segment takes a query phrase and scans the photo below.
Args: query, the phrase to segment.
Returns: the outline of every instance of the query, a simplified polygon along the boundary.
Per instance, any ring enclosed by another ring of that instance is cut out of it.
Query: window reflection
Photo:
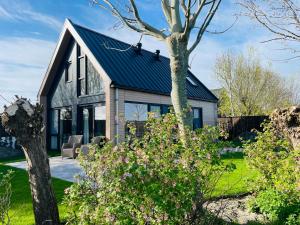
[[[126,121],[145,121],[147,120],[148,112],[148,108],[147,104],[131,103],[125,103],[125,117]]]
[[[159,118],[161,115],[161,106],[157,105],[150,105],[150,112],[154,113],[154,117],[157,118]]]

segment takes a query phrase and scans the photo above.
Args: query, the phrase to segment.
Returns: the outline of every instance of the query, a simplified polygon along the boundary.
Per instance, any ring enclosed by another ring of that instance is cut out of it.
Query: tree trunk
[[[37,137],[29,142],[27,146],[22,145],[23,150],[25,154],[28,166],[28,171],[30,183],[34,214],[36,224],[43,224],[47,225],[49,224],[53,225],[60,224],[59,219],[59,215],[56,201],[53,189],[51,182],[51,177],[48,157],[46,151],[41,151],[41,149],[45,149],[45,142],[43,137]]]
[[[40,105],[34,106],[31,103],[25,99],[19,99],[6,109],[2,115],[2,124],[8,132],[15,136],[19,144],[21,145],[27,160],[29,179],[32,197],[35,222],[38,225],[56,225],[60,224],[59,218],[59,214],[57,205],[51,182],[51,177],[49,163],[45,143],[45,135],[42,114],[43,109]]]
[[[188,67],[189,55],[187,49],[188,40],[183,39],[179,33],[174,33],[167,39],[167,43],[170,55],[170,63],[172,86],[171,97],[174,110],[178,120],[179,129],[182,140],[185,145],[187,141],[186,132],[186,127],[192,128],[192,114],[190,106],[188,104],[186,83],[186,79],[188,72]]]

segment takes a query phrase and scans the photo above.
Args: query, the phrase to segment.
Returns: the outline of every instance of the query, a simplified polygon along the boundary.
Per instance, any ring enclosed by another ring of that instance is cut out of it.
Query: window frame
[[[87,56],[81,52],[81,49],[79,45],[78,44],[77,51],[77,96],[79,97],[83,96],[87,96],[88,95],[87,80]],[[81,66],[80,61],[82,58],[84,61],[84,73],[82,76],[81,71]],[[84,93],[80,92],[82,91],[81,82],[83,81],[85,86],[84,89]]]
[[[147,121],[148,117],[149,109],[149,103],[139,102],[129,101],[125,101],[124,104],[124,117],[126,122],[129,121],[133,121],[131,120],[127,120],[126,117],[126,104],[134,104],[145,105],[146,107],[147,112],[147,116],[146,120],[132,120],[134,121],[138,121],[143,122]]]
[[[193,130],[200,129],[198,128],[203,128],[203,108],[201,107],[192,107],[193,119]],[[197,128],[194,127],[194,124],[196,119],[198,119],[200,124],[199,123],[199,127]],[[198,118],[195,118],[194,115],[194,110],[198,110]]]
[[[72,65],[72,60],[67,60],[65,63],[64,69],[65,77],[65,82],[67,83],[72,82],[72,72],[70,75],[69,70]]]
[[[151,111],[151,107],[153,106],[154,107],[159,107],[160,108],[159,111],[159,115],[160,113],[159,117],[154,117],[157,118],[158,118],[162,116],[162,105],[160,104],[156,104],[148,103],[148,113],[152,113],[151,112],[153,113],[153,111]]]

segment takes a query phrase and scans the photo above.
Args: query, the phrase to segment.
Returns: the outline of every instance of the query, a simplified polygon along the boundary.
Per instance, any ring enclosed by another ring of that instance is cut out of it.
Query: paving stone
[[[75,182],[76,180],[75,176],[78,175],[83,175],[84,173],[77,160],[73,159],[66,158],[62,159],[59,155],[58,157],[53,157],[49,158],[51,174],[52,176],[53,177],[72,182]],[[23,161],[19,162],[9,163],[6,165],[22,169],[27,169],[27,165],[26,161]]]

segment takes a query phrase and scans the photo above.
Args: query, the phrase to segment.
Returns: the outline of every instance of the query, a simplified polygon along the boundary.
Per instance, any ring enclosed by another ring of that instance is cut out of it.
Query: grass
[[[17,156],[8,158],[0,159],[0,164],[3,163],[3,164],[15,162],[23,161],[25,160],[25,156],[23,155],[19,156]],[[60,156],[61,154],[61,152],[59,151],[48,151],[48,155],[49,157]]]
[[[6,163],[24,160],[24,157],[16,157],[0,161],[0,173],[5,172],[10,169],[15,171],[12,183],[13,192],[11,201],[12,203],[10,213],[12,221],[11,224],[20,225],[27,225],[34,224],[34,220],[32,207],[32,203],[28,179],[28,175],[26,171],[3,165]],[[227,196],[241,195],[248,192],[247,185],[247,179],[250,179],[256,176],[256,173],[247,166],[242,153],[230,153],[222,157],[222,160],[226,163],[233,163],[236,165],[236,169],[232,172],[224,173],[223,175],[217,184],[215,189],[211,197],[216,198]],[[55,193],[59,208],[60,216],[62,220],[66,217],[66,209],[62,202],[65,188],[69,187],[72,183],[58,179],[52,178]],[[48,155],[53,156],[59,155],[55,152],[52,152]]]
[[[24,170],[18,169],[4,165],[3,163],[11,162],[14,160],[20,161],[22,158],[14,158],[16,159],[3,160],[0,163],[0,172],[4,173],[8,170],[11,170],[15,171],[14,176],[12,182],[12,189],[13,191],[11,201],[11,208],[10,212],[11,220],[11,224],[18,225],[29,225],[34,224],[34,219],[32,206],[32,202],[27,172]],[[66,216],[66,209],[64,205],[62,205],[62,200],[64,193],[64,189],[70,186],[73,183],[57,179],[52,177],[52,181],[59,209],[61,219],[64,219]]]
[[[231,163],[235,164],[236,168],[236,169],[231,172],[228,172],[224,173],[218,182],[213,193],[211,197],[217,197],[215,198],[221,197],[241,195],[245,194],[249,192],[247,182],[247,180],[252,179],[256,176],[257,176],[257,172],[254,170],[249,168],[244,157],[242,153],[230,153],[223,156],[222,157],[222,161],[225,163]]]

